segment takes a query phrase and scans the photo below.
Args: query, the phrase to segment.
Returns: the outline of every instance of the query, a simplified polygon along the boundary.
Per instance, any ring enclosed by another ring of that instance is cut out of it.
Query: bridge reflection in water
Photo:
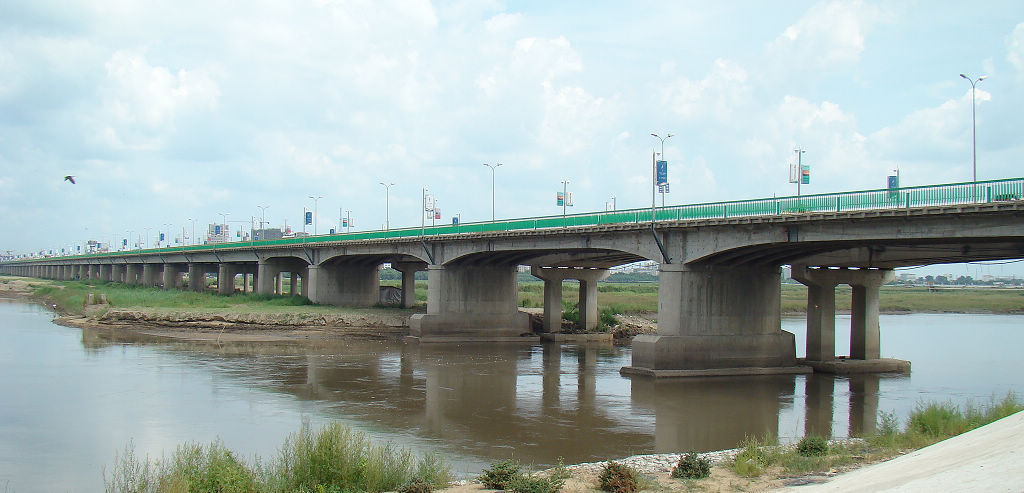
[[[238,380],[240,384],[317,403],[322,417],[356,423],[359,427],[426,442],[448,453],[468,456],[481,464],[513,455],[525,463],[548,466],[561,457],[570,462],[601,460],[641,453],[717,450],[736,447],[746,436],[782,435],[786,441],[807,433],[829,436],[855,435],[873,430],[878,406],[879,376],[784,375],[697,378],[681,380],[620,377],[618,370],[631,357],[628,349],[609,346],[507,345],[422,345],[366,340],[323,341],[303,343],[195,342],[168,341],[121,331],[85,329],[82,344],[96,352],[111,345],[146,344],[157,350],[175,353],[225,379]]]

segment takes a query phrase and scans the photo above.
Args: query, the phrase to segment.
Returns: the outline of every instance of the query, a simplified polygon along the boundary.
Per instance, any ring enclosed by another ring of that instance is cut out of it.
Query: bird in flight
[[[64,181],[68,181],[73,184],[76,184],[75,177],[71,175],[68,175],[64,177]]]

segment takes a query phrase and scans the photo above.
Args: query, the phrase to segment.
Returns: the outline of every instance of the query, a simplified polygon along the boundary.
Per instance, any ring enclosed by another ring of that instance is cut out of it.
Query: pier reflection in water
[[[180,353],[244,384],[316,403],[326,419],[339,418],[372,432],[384,433],[389,439],[418,441],[454,454],[462,470],[476,470],[492,461],[513,455],[527,464],[550,465],[560,456],[571,462],[600,460],[638,453],[716,450],[735,447],[747,436],[781,436],[786,442],[808,433],[829,436],[856,435],[874,428],[878,405],[879,377],[785,376],[730,377],[672,380],[621,377],[617,371],[630,357],[628,348],[594,345],[431,345],[362,340],[298,343],[156,342],[151,338],[121,332],[85,330],[82,343],[97,349],[110,344],[147,343],[160,350]],[[836,387],[848,402],[848,411],[836,412]]]

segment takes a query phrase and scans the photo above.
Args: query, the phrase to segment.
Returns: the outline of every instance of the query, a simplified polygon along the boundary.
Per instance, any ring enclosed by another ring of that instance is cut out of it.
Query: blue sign
[[[221,226],[219,225],[215,225],[215,235],[220,235],[221,233]]]
[[[329,231],[329,234],[333,234],[332,235],[336,233],[336,230],[333,228],[332,227]]]
[[[887,177],[887,188],[892,189],[899,189],[899,179],[898,175],[892,175]]]
[[[123,246],[127,247],[127,239],[123,239]]]
[[[311,225],[312,223],[312,212],[305,212],[305,224],[307,225]]]
[[[801,174],[801,184],[809,184],[810,178],[810,165],[802,165]]]
[[[668,183],[667,178],[667,161],[663,160],[656,161],[656,167],[657,185],[664,185]]]
[[[557,192],[556,199],[557,206],[563,206],[564,204],[564,196],[563,192]]]
[[[164,233],[160,233],[159,237],[159,241],[163,242],[165,239],[165,235]]]
[[[458,225],[459,223],[459,217],[457,216],[453,217],[452,218],[452,224],[454,225]]]

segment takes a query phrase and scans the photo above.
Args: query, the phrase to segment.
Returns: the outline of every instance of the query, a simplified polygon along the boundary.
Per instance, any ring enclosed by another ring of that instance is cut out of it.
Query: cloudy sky
[[[436,196],[446,222],[459,213],[464,222],[490,219],[491,171],[482,164],[497,162],[496,213],[499,218],[560,214],[554,196],[567,178],[577,212],[601,210],[615,197],[619,209],[650,205],[650,152],[659,143],[650,132],[676,134],[665,143],[673,204],[795,194],[786,177],[795,146],[803,147],[813,175],[805,194],[884,187],[886,175],[898,165],[904,186],[971,180],[971,85],[958,75],[988,76],[977,89],[978,177],[984,179],[1023,176],[1024,6],[1018,0],[981,2],[911,1],[877,2],[582,2],[272,1],[15,1],[0,2],[0,212],[6,220],[0,250],[18,253],[67,247],[92,239],[104,242],[166,230],[203,229],[226,213],[233,229],[247,227],[265,205],[267,222],[300,230],[303,211],[318,195],[318,231],[336,227],[340,209],[350,210],[357,229],[381,229],[386,219],[383,181],[391,182],[390,226],[418,226],[421,188],[428,187]],[[74,174],[77,186],[62,181]]]

